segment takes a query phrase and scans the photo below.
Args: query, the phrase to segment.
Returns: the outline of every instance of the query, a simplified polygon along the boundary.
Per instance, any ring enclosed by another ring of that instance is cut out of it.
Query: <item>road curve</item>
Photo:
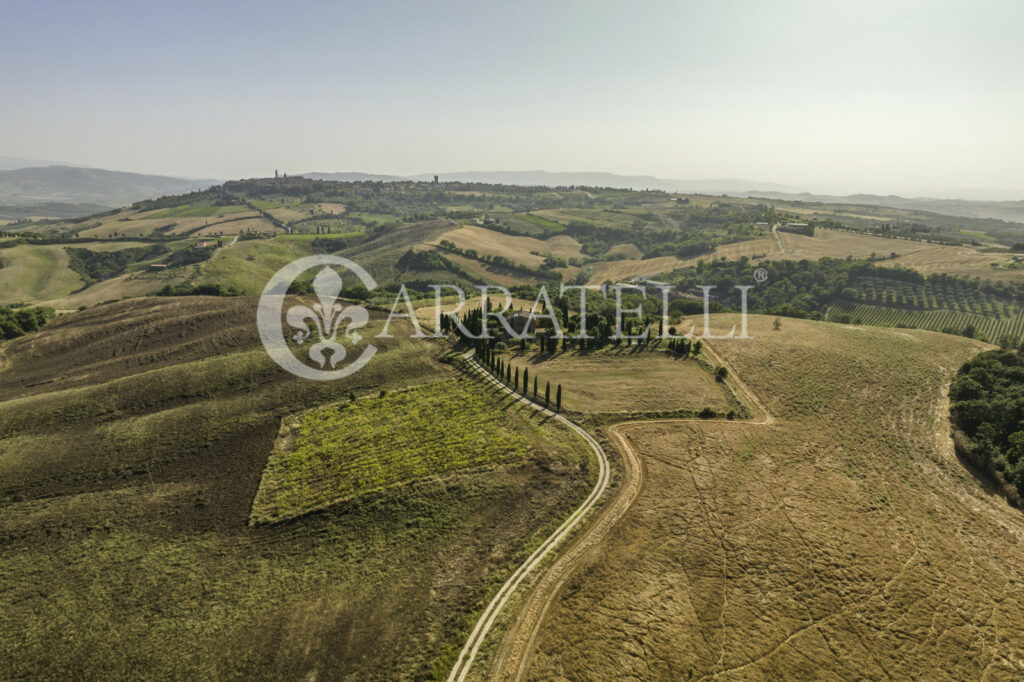
[[[467,640],[448,678],[448,682],[460,682],[465,679],[483,642],[501,611],[519,586],[572,531],[586,514],[592,510],[608,487],[610,479],[610,469],[606,453],[596,439],[579,426],[562,416],[516,393],[495,379],[480,366],[475,359],[467,354],[466,359],[472,369],[516,400],[569,427],[583,438],[595,453],[599,464],[598,480],[588,497],[583,502],[552,535],[548,537],[510,577],[487,606]]]
[[[621,483],[611,501],[602,508],[586,530],[571,543],[544,572],[517,610],[492,661],[489,678],[519,681],[524,677],[535,639],[549,607],[589,551],[599,544],[632,506],[642,491],[646,478],[646,468],[630,441],[629,430],[655,423],[707,422],[699,418],[641,420],[616,424],[606,430],[622,457]],[[479,619],[448,678],[448,682],[460,682],[466,679],[475,657],[498,615],[527,575],[536,569],[595,505],[608,486],[609,478],[607,456],[600,444],[579,425],[526,399],[495,379],[472,358],[466,357],[473,369],[507,394],[568,426],[582,436],[597,455],[600,465],[598,482],[586,500],[505,583]],[[729,369],[728,382],[734,385],[761,416],[753,419],[717,423],[772,425],[775,419],[756,395],[739,377],[728,363],[705,342],[704,350],[714,362]]]

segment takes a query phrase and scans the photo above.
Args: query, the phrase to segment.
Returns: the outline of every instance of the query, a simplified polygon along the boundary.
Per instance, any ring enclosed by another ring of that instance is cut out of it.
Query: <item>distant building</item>
[[[198,249],[202,249],[211,248],[214,246],[214,242],[208,241],[201,241],[194,243],[193,248]]]
[[[439,183],[439,179],[438,175],[434,175],[433,178],[433,184],[437,184]]]
[[[638,276],[633,279],[638,284],[655,287],[673,288],[674,285],[664,282],[651,279],[646,276]]]
[[[757,228],[763,229],[767,229],[771,226],[768,222],[759,221],[754,223],[754,226]]]
[[[154,263],[149,265],[149,270],[164,270],[168,268],[168,264],[158,263]]]
[[[809,224],[802,222],[787,222],[785,226],[791,228],[806,228]]]

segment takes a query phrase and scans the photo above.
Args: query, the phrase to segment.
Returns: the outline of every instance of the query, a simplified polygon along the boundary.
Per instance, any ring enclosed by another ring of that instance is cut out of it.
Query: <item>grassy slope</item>
[[[621,347],[581,353],[576,351],[548,356],[531,352],[525,355],[516,350],[504,354],[504,359],[512,365],[514,371],[528,368],[531,375],[531,391],[533,377],[539,378],[538,392],[542,397],[546,381],[552,382],[552,401],[555,397],[555,386],[560,383],[563,387],[563,406],[566,410],[589,413],[687,411],[698,412],[706,406],[723,413],[731,409],[741,409],[722,384],[716,382],[706,367],[696,360],[684,360],[655,348],[643,350]]]
[[[36,303],[66,296],[85,285],[82,277],[68,267],[68,257],[64,245],[32,245],[24,244],[6,249],[0,249],[0,262],[4,263],[0,271],[0,305],[19,302]],[[110,251],[143,246],[141,242],[119,242],[106,244],[98,242],[72,246],[98,251]]]
[[[952,454],[942,388],[958,365],[982,346],[975,342],[942,335],[784,320],[781,331],[772,331],[770,318],[753,319],[754,341],[716,342],[716,346],[779,419],[774,427],[716,422],[645,425],[629,432],[647,467],[646,489],[590,566],[569,581],[540,633],[530,679],[545,679],[561,675],[677,679],[716,675],[747,679],[820,678],[1018,678],[1024,669],[1024,518],[971,477]]]
[[[102,306],[62,318],[52,329],[5,344],[0,362],[0,472],[0,678],[248,677],[253,679],[426,676],[445,667],[490,589],[588,489],[588,473],[578,466],[553,467],[529,457],[503,466],[417,482],[272,527],[250,528],[246,522],[264,465],[276,437],[281,416],[317,404],[449,376],[423,341],[380,342],[381,353],[363,370],[340,382],[301,382],[275,367],[255,345],[252,299],[185,298],[132,301]]]

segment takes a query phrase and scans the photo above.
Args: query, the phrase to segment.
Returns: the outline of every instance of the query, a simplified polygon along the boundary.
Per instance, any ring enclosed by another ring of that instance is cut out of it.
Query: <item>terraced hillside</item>
[[[967,471],[952,452],[945,386],[960,364],[983,347],[976,342],[927,332],[878,329],[789,320],[773,331],[771,318],[754,318],[751,329],[756,340],[718,342],[714,345],[776,416],[774,426],[717,422],[639,423],[627,429],[628,441],[644,461],[645,484],[634,506],[552,602],[537,636],[525,678],[748,679],[816,678],[1015,679],[1024,674],[1024,518]]]
[[[46,329],[0,346],[0,573],[6,577],[0,596],[0,678],[63,679],[163,677],[184,679],[245,678],[426,678],[446,669],[493,584],[502,581],[539,538],[589,491],[589,468],[578,443],[535,422],[523,424],[531,436],[531,451],[442,475],[415,476],[394,489],[372,492],[284,523],[250,527],[250,509],[283,417],[319,405],[365,399],[412,384],[450,383],[453,373],[430,344],[408,340],[393,324],[395,339],[374,341],[380,352],[367,367],[342,382],[312,382],[295,379],[273,364],[256,340],[253,298],[148,298],[109,304],[61,317]],[[494,421],[502,421],[500,403],[493,401]],[[368,334],[382,322],[375,313]]]

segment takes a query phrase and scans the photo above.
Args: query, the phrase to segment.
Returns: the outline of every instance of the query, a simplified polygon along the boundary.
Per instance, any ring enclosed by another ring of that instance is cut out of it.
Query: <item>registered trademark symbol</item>
[[[764,268],[757,268],[753,273],[755,281],[762,283],[768,280],[768,271]]]

